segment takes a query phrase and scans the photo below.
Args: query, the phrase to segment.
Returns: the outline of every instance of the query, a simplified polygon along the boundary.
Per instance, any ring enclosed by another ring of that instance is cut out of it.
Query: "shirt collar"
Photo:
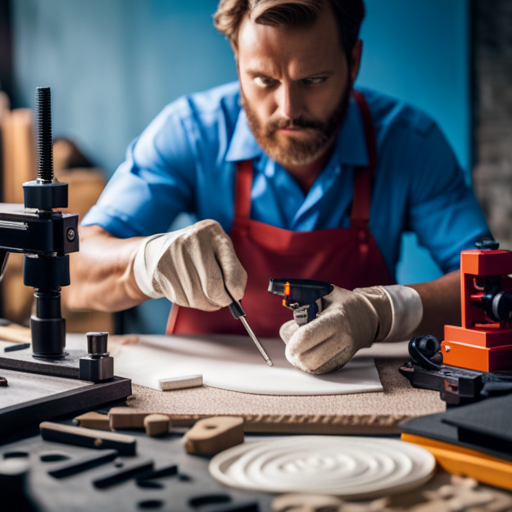
[[[364,124],[362,114],[353,97],[351,97],[348,106],[346,116],[337,135],[334,152],[338,163],[356,166],[367,166],[369,162],[368,150],[366,142]]]
[[[369,164],[369,160],[365,135],[364,125],[361,113],[354,99],[351,97],[349,103],[346,116],[341,126],[336,139],[334,153],[336,155],[335,160],[341,164],[360,166],[365,166]],[[240,161],[252,159],[262,155],[263,151],[256,140],[248,125],[245,110],[241,108],[225,159],[227,162],[236,161]]]

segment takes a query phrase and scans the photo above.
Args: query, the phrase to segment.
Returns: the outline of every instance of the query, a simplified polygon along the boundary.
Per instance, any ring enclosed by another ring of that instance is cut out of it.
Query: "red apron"
[[[239,162],[236,175],[235,216],[230,236],[239,260],[248,273],[248,282],[242,302],[249,323],[258,337],[277,337],[282,324],[292,319],[292,313],[282,306],[282,299],[267,292],[269,278],[300,278],[322,280],[350,290],[359,287],[395,284],[384,259],[368,226],[371,200],[372,180],[376,164],[376,145],[371,114],[364,96],[355,90],[353,95],[362,114],[370,164],[366,167],[356,168],[354,180],[354,192],[350,228],[341,228],[303,232],[289,231],[250,219],[253,168],[252,161]],[[173,305],[167,326],[167,334],[247,334],[240,322],[235,320],[227,307],[213,313]]]

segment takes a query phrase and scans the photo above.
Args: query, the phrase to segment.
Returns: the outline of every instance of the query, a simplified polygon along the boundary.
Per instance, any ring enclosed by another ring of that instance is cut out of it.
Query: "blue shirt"
[[[249,129],[244,111],[240,106],[239,83],[235,82],[203,92],[183,97],[168,105],[128,148],[126,158],[114,174],[99,200],[83,220],[82,225],[97,224],[116,237],[124,238],[168,231],[176,216],[185,211],[193,214],[199,219],[216,219],[229,234],[234,215],[234,191],[236,162],[248,159],[254,159],[251,218],[286,230],[301,231],[349,227],[353,188],[354,167],[368,165],[368,157],[361,114],[353,98],[337,137],[332,156],[306,196],[291,176],[278,164],[265,154]],[[370,216],[370,229],[393,277],[399,254],[401,234],[408,229],[416,232],[420,244],[428,249],[444,273],[459,268],[459,251],[470,248],[479,237],[490,232],[484,216],[447,141],[434,121],[419,110],[382,94],[364,89],[372,115],[376,135],[378,162],[375,177]]]

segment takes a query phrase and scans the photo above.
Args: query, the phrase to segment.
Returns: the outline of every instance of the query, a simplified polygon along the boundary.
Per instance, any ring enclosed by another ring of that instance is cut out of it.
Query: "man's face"
[[[253,22],[246,17],[240,26],[237,57],[243,104],[251,130],[259,144],[269,156],[284,166],[295,166],[308,165],[323,155],[332,144],[346,111],[352,82],[358,70],[350,70],[344,53],[336,20],[329,8],[323,8],[313,25],[299,28],[261,25]]]

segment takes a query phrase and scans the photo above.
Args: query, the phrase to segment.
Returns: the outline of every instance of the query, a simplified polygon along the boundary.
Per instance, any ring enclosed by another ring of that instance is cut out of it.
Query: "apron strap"
[[[236,173],[235,196],[235,216],[250,219],[251,201],[251,195],[253,176],[253,160],[246,160],[237,163]]]
[[[371,194],[373,177],[376,165],[376,141],[371,113],[367,102],[363,94],[359,91],[353,90],[352,94],[360,110],[363,119],[366,143],[369,159],[369,165],[366,167],[359,167],[355,170],[354,181],[354,189],[353,202],[351,216],[351,227],[360,228],[367,228],[369,223],[369,218],[371,203]]]

